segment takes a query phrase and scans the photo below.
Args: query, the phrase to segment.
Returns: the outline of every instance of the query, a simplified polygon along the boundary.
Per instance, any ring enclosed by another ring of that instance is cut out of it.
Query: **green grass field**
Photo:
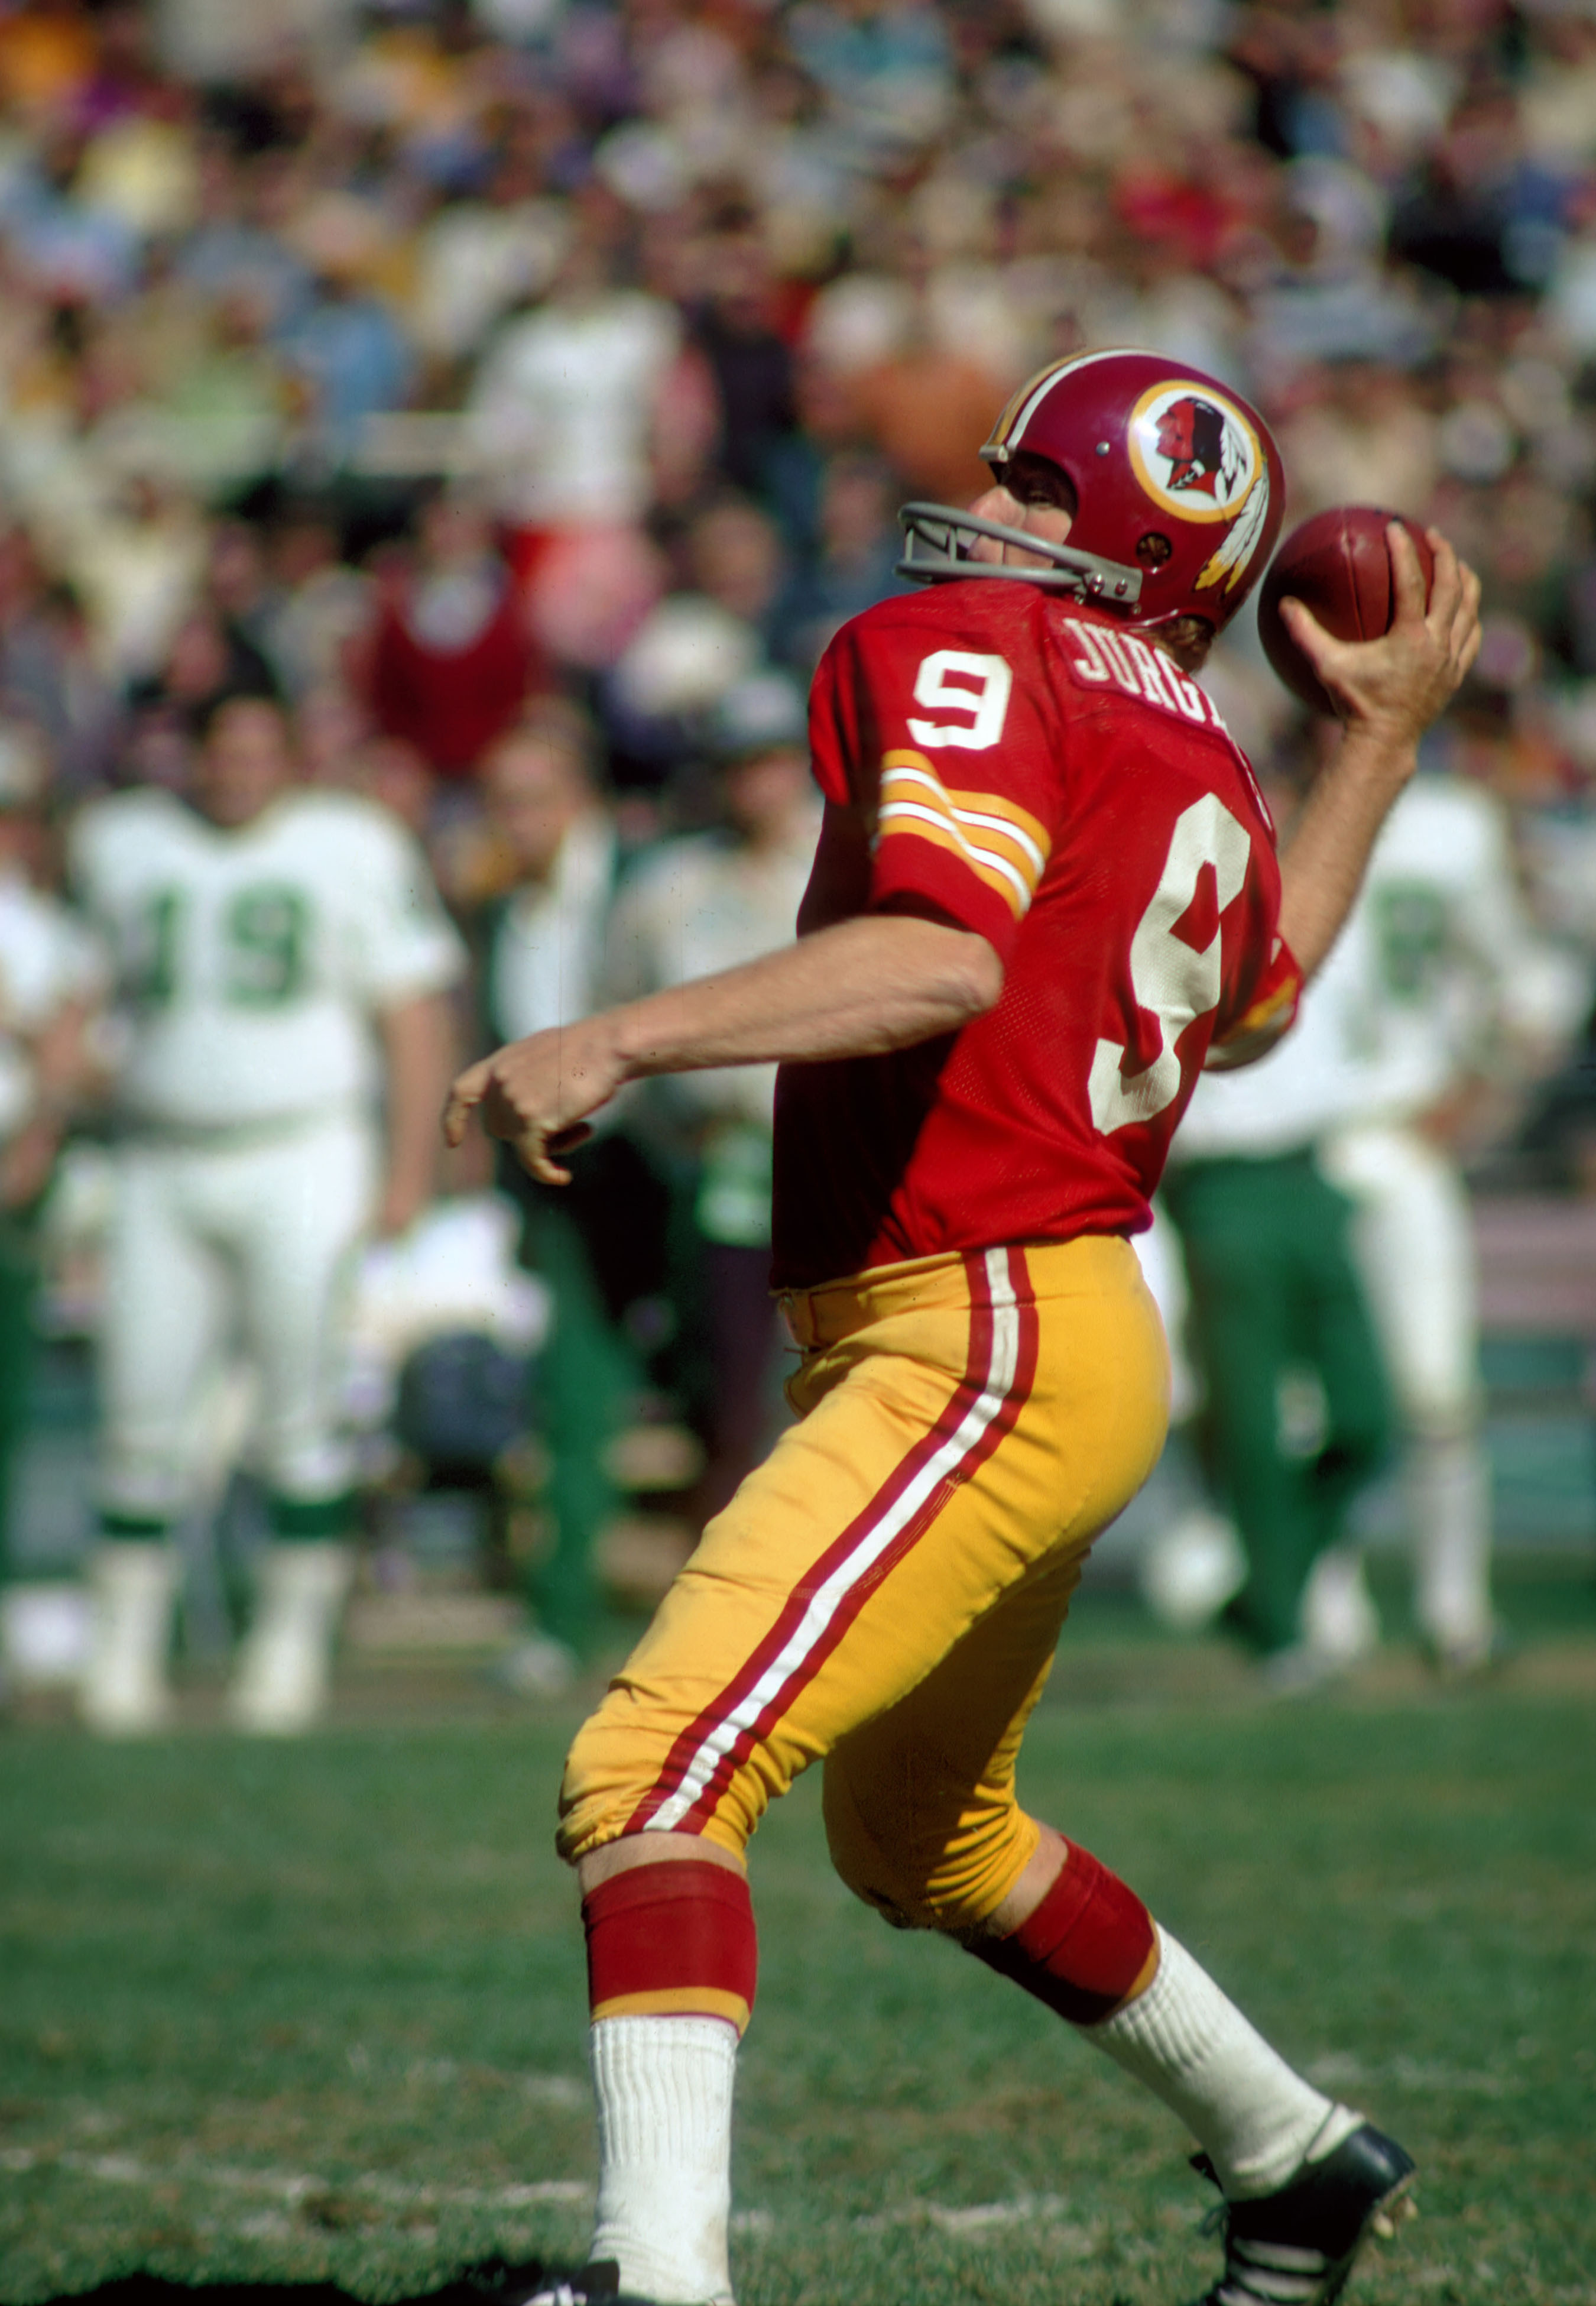
[[[547,1849],[552,1789],[575,1708],[518,1718],[444,1706],[435,1727],[358,1723],[279,1751],[196,1733],[132,1749],[90,1745],[64,1725],[14,1730],[0,1745],[0,2301],[25,2306],[138,2269],[199,2284],[332,2279],[373,2301],[423,2291],[473,2258],[580,2258],[591,2177],[582,1962],[572,1887]],[[1088,1627],[1033,1728],[1021,1790],[1128,1875],[1299,2063],[1393,2127],[1421,2160],[1421,2216],[1355,2285],[1364,2306],[1570,2306],[1596,2301],[1596,2042],[1589,1968],[1596,1926],[1596,1650],[1569,1644],[1489,1691],[1446,1695],[1408,1681],[1283,1711],[1205,1688],[1187,1649],[1119,1695]],[[1212,2278],[1216,2247],[1197,2233],[1208,2192],[1185,2169],[1177,2125],[1027,2000],[944,1943],[893,1936],[829,1875],[813,1782],[770,1819],[755,1852],[764,1974],[740,2082],[736,2262],[743,2306],[1179,2305]]]

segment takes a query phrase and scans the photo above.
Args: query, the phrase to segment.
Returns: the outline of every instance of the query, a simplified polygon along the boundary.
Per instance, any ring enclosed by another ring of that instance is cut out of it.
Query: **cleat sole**
[[[1407,2187],[1411,2182],[1404,2181],[1403,2186],[1396,2190],[1379,2205],[1370,2221],[1369,2232],[1381,2242],[1390,2242],[1399,2238],[1402,2228],[1419,2216],[1419,2205]]]

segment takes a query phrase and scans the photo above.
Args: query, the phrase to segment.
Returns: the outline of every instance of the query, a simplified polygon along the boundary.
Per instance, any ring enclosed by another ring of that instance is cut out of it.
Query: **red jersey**
[[[375,720],[386,734],[414,743],[438,774],[454,779],[469,775],[491,744],[516,720],[544,670],[527,627],[524,602],[508,576],[501,598],[485,625],[458,650],[431,645],[418,634],[400,600],[385,602],[377,625],[370,676],[371,702]]]
[[[777,1285],[801,1285],[928,1254],[1144,1229],[1170,1140],[1210,1046],[1291,1013],[1299,977],[1276,931],[1280,890],[1272,824],[1250,768],[1199,685],[1112,617],[1012,578],[960,581],[879,604],[841,628],[820,664],[811,696],[811,739],[816,778],[832,807],[799,922],[800,934],[867,910],[913,911],[982,935],[1006,966],[1000,1002],[957,1033],[883,1056],[782,1066],[777,1088],[773,1262]]]

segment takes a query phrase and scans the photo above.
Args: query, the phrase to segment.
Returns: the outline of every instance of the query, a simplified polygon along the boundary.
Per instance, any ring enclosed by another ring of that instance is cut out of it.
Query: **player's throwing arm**
[[[1435,567],[1428,603],[1417,553],[1402,523],[1393,521],[1387,531],[1396,610],[1390,629],[1378,639],[1355,644],[1334,638],[1300,602],[1287,597],[1281,605],[1291,633],[1336,705],[1345,729],[1341,746],[1308,799],[1282,863],[1281,931],[1307,978],[1327,956],[1353,900],[1376,836],[1395,799],[1415,772],[1418,739],[1446,706],[1472,665],[1481,643],[1480,581],[1438,530],[1427,531]]]

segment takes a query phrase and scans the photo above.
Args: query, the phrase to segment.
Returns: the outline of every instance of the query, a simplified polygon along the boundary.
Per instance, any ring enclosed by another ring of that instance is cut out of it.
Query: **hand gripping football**
[[[1333,716],[1336,706],[1288,631],[1280,611],[1280,601],[1288,595],[1302,601],[1327,631],[1344,641],[1378,639],[1389,629],[1395,604],[1386,527],[1393,519],[1399,519],[1415,545],[1428,591],[1433,574],[1433,556],[1421,531],[1404,517],[1366,506],[1327,509],[1298,526],[1284,542],[1264,579],[1258,607],[1259,635],[1273,670],[1294,695],[1319,713]]]

